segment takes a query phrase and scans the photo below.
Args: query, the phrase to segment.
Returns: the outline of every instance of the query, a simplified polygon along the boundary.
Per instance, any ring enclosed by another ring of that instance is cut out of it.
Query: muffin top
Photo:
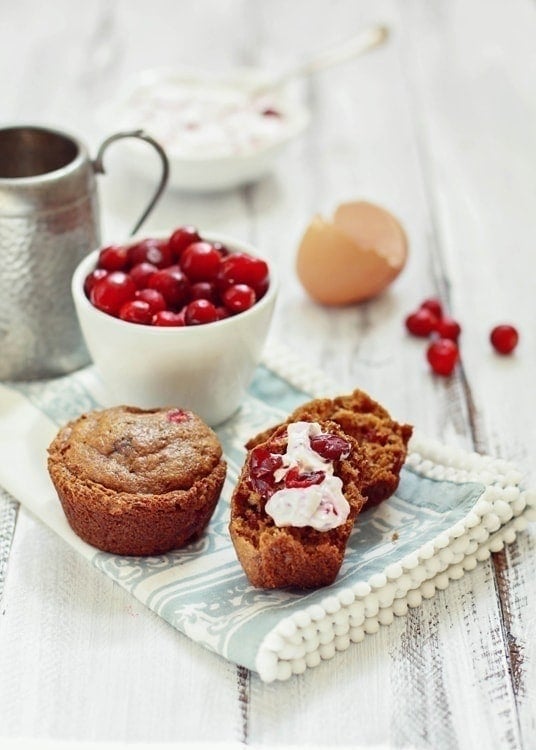
[[[312,422],[326,420],[332,421],[338,424],[346,434],[356,439],[360,446],[367,461],[362,465],[362,492],[369,504],[377,504],[391,495],[398,487],[400,471],[407,454],[407,445],[412,433],[412,426],[405,424],[400,424],[393,420],[386,409],[361,390],[356,389],[351,394],[337,397],[333,399],[327,398],[314,399],[298,407],[288,418],[285,423],[303,420]],[[253,437],[245,446],[249,449],[266,441],[276,428],[272,427]]]
[[[84,414],[61,429],[49,450],[51,459],[61,460],[66,468],[81,481],[94,482],[112,491],[155,495],[177,490],[188,489],[197,481],[209,475],[221,461],[223,451],[216,435],[194,412],[175,408],[144,410],[127,406],[118,406]]]

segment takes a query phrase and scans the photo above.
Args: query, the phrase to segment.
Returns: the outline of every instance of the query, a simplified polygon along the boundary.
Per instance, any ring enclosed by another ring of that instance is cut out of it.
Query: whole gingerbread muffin
[[[61,429],[49,447],[48,469],[67,518],[74,531],[85,541],[104,551],[122,555],[154,555],[181,547],[201,533],[212,516],[225,479],[226,467],[219,442],[214,432],[194,413],[179,409],[162,409],[144,410],[124,405],[84,414]]]
[[[333,422],[312,423],[304,421],[282,425],[270,435],[268,440],[249,451],[231,501],[230,533],[239,561],[253,586],[265,588],[279,588],[284,587],[315,588],[328,585],[334,581],[340,569],[354,521],[364,504],[364,499],[360,491],[363,454],[356,441]]]
[[[362,491],[368,506],[376,505],[393,494],[398,487],[401,469],[407,454],[407,445],[413,430],[412,426],[394,421],[386,409],[361,390],[357,389],[350,394],[339,396],[333,399],[325,398],[312,400],[297,408],[287,419],[286,423],[298,420],[316,421],[329,420],[336,422],[346,433],[356,439],[368,462],[363,466]],[[272,427],[251,439],[246,445],[248,449],[265,441],[277,427]]]

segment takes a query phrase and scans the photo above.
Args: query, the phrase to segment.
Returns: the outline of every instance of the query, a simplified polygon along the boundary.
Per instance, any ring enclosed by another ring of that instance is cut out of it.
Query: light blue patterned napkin
[[[76,537],[66,522],[46,470],[46,448],[60,425],[86,411],[100,406],[104,390],[92,368],[47,382],[0,386],[0,484],[104,572],[185,635],[223,657],[258,672],[263,680],[285,679],[312,666],[359,641],[440,588],[515,537],[515,533],[523,528],[535,495],[520,490],[521,477],[510,464],[415,438],[396,495],[376,508],[362,512],[351,537],[342,570],[333,586],[310,592],[294,590],[268,591],[251,588],[236,558],[228,532],[230,496],[245,457],[244,441],[316,394],[303,388],[304,374],[296,378],[299,388],[277,372],[277,363],[259,366],[240,412],[217,430],[229,467],[222,497],[204,537],[186,548],[152,558],[122,557],[97,551]]]

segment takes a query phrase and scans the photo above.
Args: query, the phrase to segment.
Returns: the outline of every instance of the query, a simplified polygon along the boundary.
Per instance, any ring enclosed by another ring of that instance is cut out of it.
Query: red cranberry
[[[143,289],[138,289],[135,293],[135,298],[142,300],[147,303],[150,307],[153,315],[161,311],[166,309],[166,303],[164,298],[161,293],[156,290],[148,288]]]
[[[228,256],[230,253],[227,247],[222,244],[223,243],[217,242],[213,242],[212,245],[219,253],[221,258]]]
[[[281,113],[277,110],[271,107],[268,107],[262,111],[263,116],[268,117],[274,117],[279,118],[281,117]]]
[[[519,339],[518,331],[512,325],[506,324],[502,324],[493,328],[490,334],[490,339],[491,343],[497,352],[504,355],[510,354],[517,346]]]
[[[192,226],[182,226],[172,233],[169,239],[169,244],[176,261],[179,260],[184,250],[191,244],[202,240],[196,228]]]
[[[454,370],[459,358],[459,351],[455,342],[450,339],[438,339],[430,344],[427,350],[427,357],[432,369],[435,373],[444,376],[450,376]]]
[[[121,307],[119,311],[119,318],[125,321],[138,324],[151,325],[153,315],[149,303],[140,299],[135,299],[126,302]]]
[[[421,308],[408,316],[405,321],[406,328],[413,336],[425,337],[429,336],[436,328],[438,321],[437,316],[427,308]]]
[[[182,254],[180,260],[180,266],[191,282],[202,281],[209,281],[216,278],[220,265],[221,257],[217,249],[207,242],[195,242],[187,247]]]
[[[104,278],[98,281],[93,287],[90,294],[90,300],[94,306],[102,311],[114,316],[117,316],[122,305],[133,298],[136,290],[133,280],[125,273],[121,271],[115,271],[110,273]]]
[[[145,261],[137,264],[131,268],[129,274],[135,283],[138,289],[141,289],[147,287],[150,277],[158,270],[158,267],[152,263]]]
[[[118,245],[111,245],[100,250],[98,261],[98,266],[108,271],[114,271],[125,270],[128,264],[127,251],[126,247]]]
[[[325,472],[320,470],[316,471],[305,472],[300,474],[298,467],[292,467],[285,476],[285,486],[288,488],[304,488],[322,483],[326,477]]]
[[[437,322],[436,331],[440,338],[450,339],[454,341],[457,341],[461,333],[461,328],[458,322],[454,319],[448,316],[444,316]]]
[[[243,312],[251,307],[255,304],[255,293],[252,288],[245,284],[236,284],[227,288],[222,295],[222,300],[226,308],[233,314]]]
[[[253,288],[255,293],[256,301],[258,301],[265,295],[268,290],[269,286],[269,276],[264,281],[257,283]]]
[[[429,310],[437,319],[441,319],[443,316],[443,310],[441,302],[436,298],[428,298],[421,303],[420,308]]]
[[[160,267],[166,267],[173,264],[175,261],[175,257],[169,242],[169,238],[160,238],[156,241],[159,249],[162,255],[162,263]]]
[[[341,437],[335,435],[324,433],[310,437],[310,442],[311,448],[323,458],[332,461],[341,459],[341,457],[349,455],[351,448],[350,444]]]
[[[161,260],[161,255],[158,247],[153,239],[148,238],[131,245],[128,248],[128,260],[131,267],[135,266],[141,263],[149,262],[156,266]]]
[[[108,271],[102,268],[96,268],[94,271],[87,275],[84,281],[84,286],[83,286],[85,294],[89,298],[92,289],[96,283],[98,281],[104,278],[108,275]]]
[[[227,308],[222,306],[218,306],[216,309],[218,314],[218,319],[221,320],[228,318],[232,315],[231,314]]]
[[[151,238],[147,238],[133,245],[128,248],[128,255],[129,265],[134,266],[146,262],[150,263],[160,269],[170,265],[173,261],[173,256],[168,241]]]
[[[205,299],[215,304],[217,303],[218,299],[217,291],[214,283],[209,281],[200,281],[191,285],[190,292],[190,300],[199,299]]]
[[[178,423],[182,423],[190,420],[190,413],[182,409],[176,408],[178,409],[173,409],[167,412],[166,416],[167,420],[173,422]]]
[[[197,299],[188,304],[185,311],[185,322],[188,326],[205,324],[217,321],[218,319],[218,313],[214,305],[206,299]]]
[[[148,287],[161,293],[169,307],[178,308],[187,302],[189,295],[189,282],[182,270],[177,266],[172,266],[160,270],[153,274],[149,280]]]
[[[255,290],[257,286],[265,284],[269,275],[269,270],[267,264],[263,260],[250,256],[245,253],[233,253],[223,259],[218,277],[218,281],[222,290],[234,284],[246,284]]]
[[[250,456],[250,475],[252,484],[255,490],[264,496],[268,495],[273,490],[275,482],[274,474],[275,470],[281,467],[283,463],[281,454],[273,454],[262,446],[253,449]]]
[[[179,313],[168,310],[163,310],[156,313],[153,317],[152,322],[154,326],[165,327],[181,327],[185,326],[184,316],[181,312]]]
[[[275,471],[283,465],[283,460],[281,454],[273,454],[266,448],[262,446],[252,449],[250,460],[250,471],[252,475],[256,477],[273,475]]]

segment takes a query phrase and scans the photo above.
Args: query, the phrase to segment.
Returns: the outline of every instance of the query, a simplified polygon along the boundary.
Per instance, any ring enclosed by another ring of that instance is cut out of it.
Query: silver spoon
[[[320,53],[312,59],[302,62],[282,73],[272,80],[255,86],[250,93],[255,96],[263,94],[283,87],[292,80],[310,75],[322,70],[342,63],[368,52],[384,43],[388,39],[389,31],[386,26],[380,25],[370,28]]]

